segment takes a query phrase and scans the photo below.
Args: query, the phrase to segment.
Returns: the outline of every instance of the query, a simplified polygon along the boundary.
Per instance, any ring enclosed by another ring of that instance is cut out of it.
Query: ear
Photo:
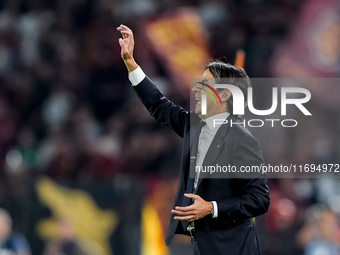
[[[220,97],[222,102],[226,102],[231,96],[232,94],[230,90],[229,89],[225,89],[221,92],[220,93]]]

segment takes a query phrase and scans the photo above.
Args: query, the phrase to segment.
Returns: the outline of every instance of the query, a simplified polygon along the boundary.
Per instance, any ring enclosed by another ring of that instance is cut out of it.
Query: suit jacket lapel
[[[186,187],[186,183],[187,185],[189,171],[190,165],[191,150],[193,142],[193,136],[201,119],[197,114],[193,113],[190,116],[190,124],[189,122],[190,127],[189,131],[185,137],[182,149],[183,156],[182,154],[182,169],[185,171],[182,171],[183,176],[182,176],[184,184],[184,190]],[[188,160],[185,162],[184,158]]]

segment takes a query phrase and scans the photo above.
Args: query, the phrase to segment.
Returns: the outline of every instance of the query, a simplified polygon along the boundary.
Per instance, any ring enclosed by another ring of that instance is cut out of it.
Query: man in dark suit
[[[173,214],[166,234],[166,244],[169,246],[175,234],[191,235],[194,246],[194,254],[206,255],[210,254],[219,255],[225,254],[236,255],[259,255],[261,252],[254,224],[252,218],[265,213],[268,209],[270,201],[266,178],[260,173],[239,173],[242,166],[260,166],[263,162],[261,150],[256,140],[243,125],[235,124],[231,127],[230,123],[240,122],[242,120],[237,116],[232,115],[233,97],[229,89],[217,89],[222,105],[215,104],[208,96],[206,100],[206,114],[202,114],[201,107],[202,87],[210,88],[215,86],[215,81],[222,78],[242,90],[244,95],[251,83],[248,77],[243,69],[221,62],[212,62],[207,65],[201,81],[193,89],[197,102],[195,112],[189,112],[169,101],[157,88],[136,63],[133,58],[134,41],[132,31],[127,27],[122,25],[117,28],[123,36],[119,40],[122,57],[129,72],[129,78],[137,95],[150,113],[154,118],[170,128],[183,138],[181,172],[180,181],[175,199]],[[224,178],[213,178],[205,172],[195,171],[198,167],[217,166],[234,166],[238,171],[223,175]],[[215,119],[223,119],[225,124],[216,125]]]

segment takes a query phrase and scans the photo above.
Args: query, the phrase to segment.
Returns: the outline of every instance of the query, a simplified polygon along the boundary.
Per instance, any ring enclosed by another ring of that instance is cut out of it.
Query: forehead
[[[202,78],[214,78],[214,77],[209,70],[210,69],[206,69],[203,73]]]

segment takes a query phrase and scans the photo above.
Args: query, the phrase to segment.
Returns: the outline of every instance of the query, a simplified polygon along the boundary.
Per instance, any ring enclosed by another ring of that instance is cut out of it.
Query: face
[[[203,119],[205,119],[216,114],[224,112],[227,110],[226,101],[229,98],[230,94],[231,96],[230,91],[226,90],[222,91],[223,92],[218,93],[222,101],[222,105],[218,103],[215,106],[215,103],[212,97],[208,95],[206,97],[207,105],[206,109],[207,109],[206,115],[202,115],[201,108],[202,100],[201,102],[202,97],[202,93],[207,94],[201,89],[204,89],[208,91],[214,95],[215,100],[217,100],[214,94],[209,88],[210,87],[197,83],[196,83],[192,90],[195,94],[196,103],[195,112],[197,114]],[[215,81],[214,77],[209,70],[208,68],[203,74],[199,82],[209,85],[214,88],[215,88]]]
[[[201,88],[208,89],[204,85],[196,83],[192,90],[195,94],[196,103],[195,112],[195,113],[201,116],[201,97],[202,93],[206,93],[204,91],[199,88]],[[207,84],[213,87],[214,87],[214,77],[208,69],[203,73],[203,74],[200,80],[201,83]],[[207,96],[207,113],[209,113],[211,108],[215,105],[214,104],[213,99],[209,96]]]

